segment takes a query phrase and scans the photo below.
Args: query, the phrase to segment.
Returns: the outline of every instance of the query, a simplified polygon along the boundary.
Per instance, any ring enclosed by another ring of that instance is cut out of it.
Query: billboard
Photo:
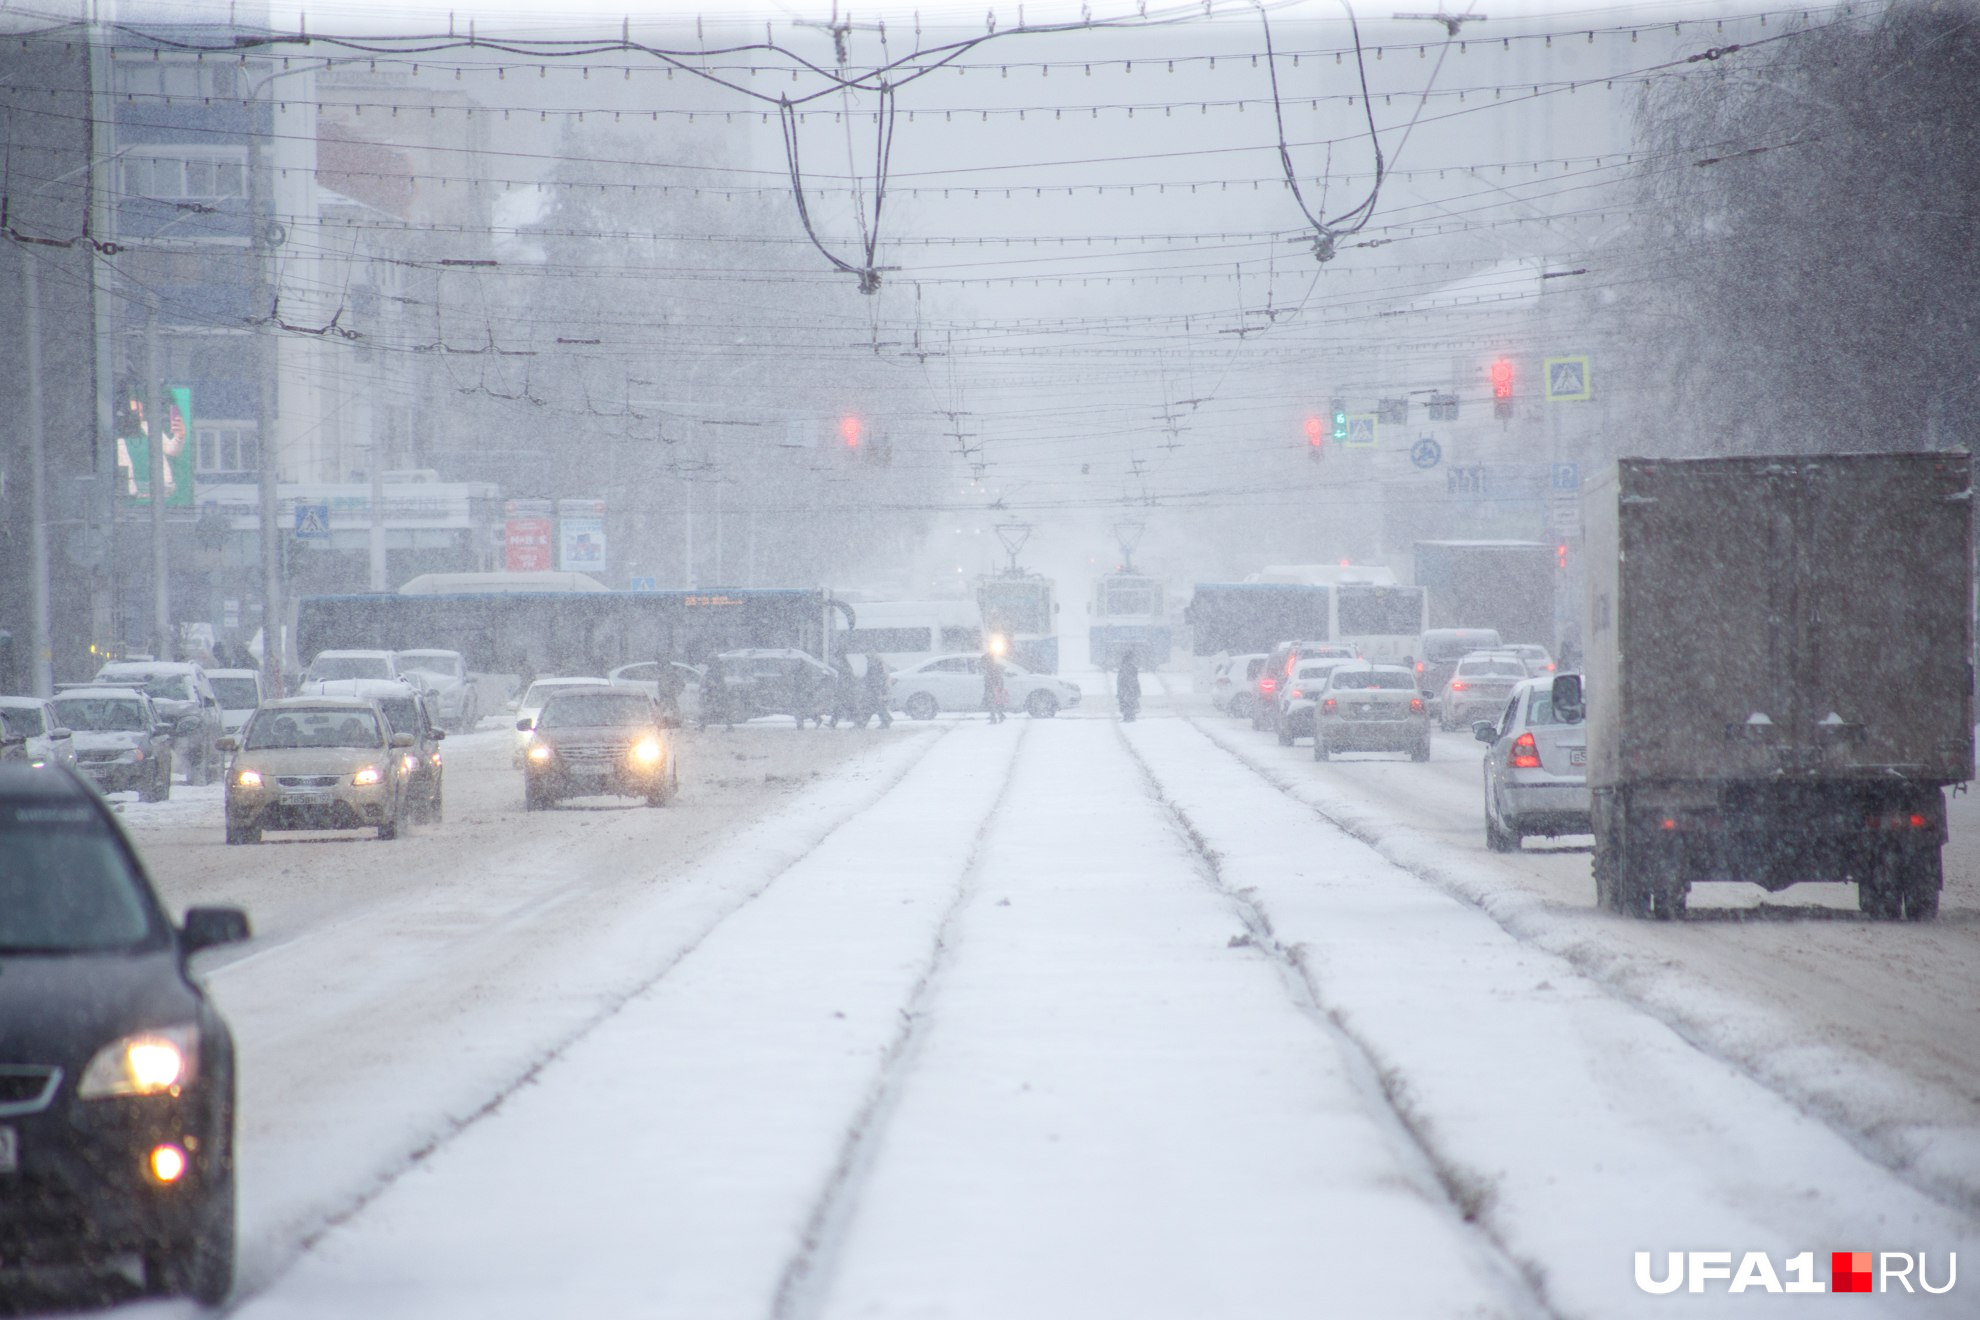
[[[553,527],[551,500],[513,499],[505,502],[505,569],[512,572],[550,571]]]
[[[606,566],[605,501],[596,499],[563,499],[558,501],[558,570],[602,574]]]
[[[123,392],[127,403],[117,411],[118,433],[116,442],[119,492],[126,504],[143,507],[149,505],[150,441],[151,431],[140,389],[133,385]],[[192,507],[194,502],[192,437],[193,419],[189,387],[170,387],[163,391],[166,414],[163,430],[165,507]]]

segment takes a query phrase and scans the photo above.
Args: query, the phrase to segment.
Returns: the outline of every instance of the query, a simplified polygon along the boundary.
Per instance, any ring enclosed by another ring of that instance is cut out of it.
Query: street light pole
[[[46,496],[45,422],[41,374],[40,310],[38,264],[25,245],[18,245],[23,275],[24,310],[23,327],[26,337],[28,397],[30,508],[31,637],[30,680],[33,695],[44,697],[53,695],[50,601],[50,574]]]
[[[146,383],[142,395],[147,417],[147,489],[149,505],[153,599],[153,656],[160,661],[174,659],[171,632],[165,517],[166,485],[165,449],[168,427],[168,410],[158,355],[158,300],[155,294],[147,296],[144,353]]]

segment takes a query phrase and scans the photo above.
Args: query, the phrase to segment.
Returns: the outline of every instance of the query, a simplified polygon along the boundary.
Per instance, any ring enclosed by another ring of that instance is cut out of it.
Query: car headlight
[[[551,747],[543,743],[534,743],[528,748],[527,755],[529,760],[540,764],[550,761],[554,755]]]
[[[78,1098],[85,1099],[176,1093],[194,1080],[199,1044],[199,1029],[194,1023],[136,1033],[100,1049],[85,1068],[78,1085]]]
[[[356,786],[374,786],[382,782],[383,776],[380,767],[374,765],[361,768],[352,776],[352,783]]]
[[[263,778],[257,770],[251,769],[241,769],[236,773],[235,782],[237,786],[246,789],[260,789],[263,785]]]
[[[632,758],[641,765],[650,767],[658,764],[664,758],[664,750],[658,738],[647,737],[636,742],[631,749]]]

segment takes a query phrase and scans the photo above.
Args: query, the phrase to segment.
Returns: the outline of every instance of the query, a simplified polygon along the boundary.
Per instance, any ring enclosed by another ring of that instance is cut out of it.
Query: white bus
[[[1325,636],[1305,639],[1352,644],[1363,658],[1378,663],[1395,664],[1412,658],[1422,632],[1428,627],[1428,593],[1423,587],[1398,584],[1394,571],[1384,566],[1342,564],[1272,565],[1248,577],[1247,582],[1329,586],[1328,629]]]
[[[985,645],[979,608],[974,600],[953,599],[949,600],[858,602],[850,604],[855,616],[854,627],[834,633],[832,644],[833,655],[878,654],[892,670],[950,653],[981,653]]]

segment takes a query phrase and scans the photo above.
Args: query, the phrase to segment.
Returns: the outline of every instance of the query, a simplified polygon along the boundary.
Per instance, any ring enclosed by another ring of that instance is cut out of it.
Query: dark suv
[[[678,717],[663,712],[655,699],[640,691],[617,687],[571,687],[555,689],[536,718],[518,720],[517,729],[530,735],[524,747],[525,810],[544,809],[564,797],[603,794],[644,797],[650,807],[666,805],[679,789],[673,732],[679,725]]]
[[[193,908],[178,928],[165,915],[133,847],[102,800],[71,770],[0,765],[0,1296],[8,1293],[7,1278],[55,1268],[99,1267],[135,1253],[143,1261],[146,1290],[218,1303],[231,1288],[235,1239],[233,1043],[226,1027],[186,969],[189,954],[248,937],[247,918],[235,908]]]

